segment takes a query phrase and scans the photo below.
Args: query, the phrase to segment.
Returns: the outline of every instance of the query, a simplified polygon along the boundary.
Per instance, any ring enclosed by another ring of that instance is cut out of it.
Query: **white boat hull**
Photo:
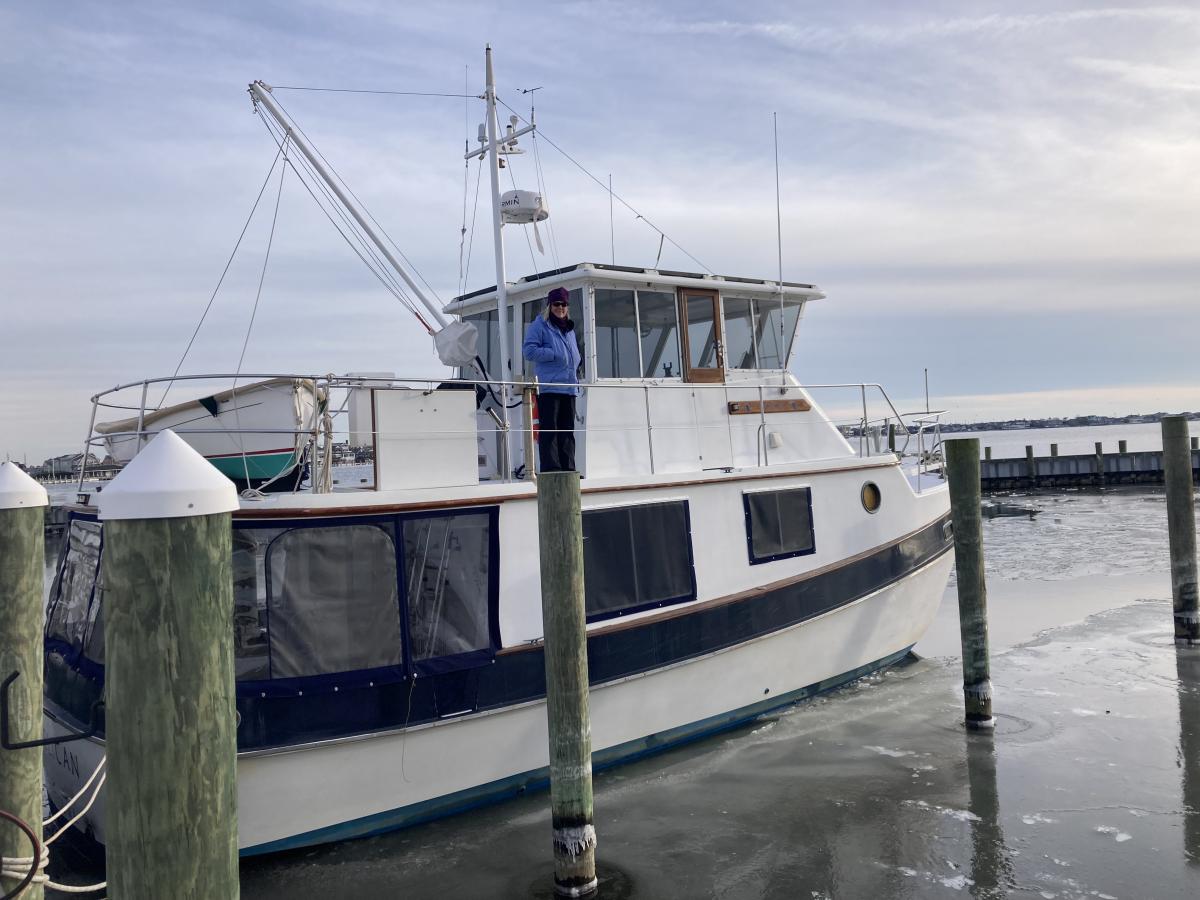
[[[396,731],[239,755],[239,848],[253,854],[366,835],[424,821],[545,783],[548,751],[544,701],[535,701]],[[594,765],[606,766],[721,730],[846,681],[899,657],[919,639],[935,615],[954,557],[946,551],[907,576],[855,602],[803,623],[697,658],[593,687],[590,695]],[[45,749],[51,802],[59,806],[89,775],[103,754],[103,743],[95,740]],[[103,796],[82,823],[86,830],[103,843]],[[50,717],[46,734],[62,733],[62,728]]]
[[[105,450],[118,464],[128,463],[153,435],[170,428],[228,477],[256,483],[288,473],[299,462],[305,445],[317,424],[318,399],[315,386],[308,379],[274,379],[246,385],[199,400],[191,401],[148,413],[142,421],[142,435],[139,439],[137,418],[98,424],[94,430],[104,436]]]

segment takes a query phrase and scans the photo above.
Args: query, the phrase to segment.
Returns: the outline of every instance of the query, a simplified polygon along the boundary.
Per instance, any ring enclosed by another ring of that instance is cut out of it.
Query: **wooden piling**
[[[889,421],[888,426],[888,445],[889,451],[894,453],[896,451],[895,428],[895,424]]]
[[[1168,531],[1170,547],[1175,641],[1178,646],[1200,645],[1200,608],[1197,585],[1196,533],[1193,478],[1187,419],[1182,416],[1169,416],[1162,419],[1163,463],[1167,499]]]
[[[232,630],[231,510],[238,506],[233,485],[172,432],[163,431],[140,452],[99,498],[105,543],[101,569],[105,590],[107,792],[106,851],[109,895],[124,900],[231,898],[239,897],[236,798],[236,720]]]
[[[1200,437],[1193,436],[1190,440],[1190,448],[1193,450],[1200,449]]]
[[[1127,440],[1118,440],[1118,451],[1121,455],[1127,453]]]
[[[985,460],[992,460],[992,447],[988,446],[984,448],[984,456]]]
[[[593,824],[593,802],[582,531],[579,477],[575,472],[542,473],[537,482],[540,558],[553,838],[555,865],[555,891],[559,896],[582,897],[594,895],[597,885],[595,862],[596,835]]]
[[[1097,482],[1102,486],[1105,482],[1105,462],[1102,442],[1096,442],[1094,446],[1095,448],[1095,455],[1094,460]]]
[[[1026,445],[1025,449],[1026,467],[1026,475],[1032,482],[1036,481],[1036,464],[1032,445]]]
[[[977,438],[946,440],[946,471],[948,476],[954,536],[957,586],[959,606],[966,725],[970,728],[989,729],[994,727],[987,626],[986,589],[982,533],[979,443]]]
[[[10,713],[9,736],[12,741],[33,741],[42,737],[43,647],[44,507],[48,504],[46,491],[12,462],[0,463],[0,681],[17,671],[20,677],[9,687]],[[42,749],[37,747],[11,751],[0,749],[0,808],[23,820],[40,839],[42,835],[43,805]],[[33,850],[25,836],[13,825],[0,822],[0,857],[32,859]],[[44,892],[41,882],[31,883],[21,895],[22,900],[42,900]],[[0,897],[19,886],[19,879],[0,878]]]
[[[1059,445],[1056,443],[1050,443],[1050,457],[1055,458],[1059,456]]]

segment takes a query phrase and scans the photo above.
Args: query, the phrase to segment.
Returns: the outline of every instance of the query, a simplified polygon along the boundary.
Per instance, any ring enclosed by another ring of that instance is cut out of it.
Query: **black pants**
[[[538,392],[540,472],[575,471],[575,396],[561,393]]]

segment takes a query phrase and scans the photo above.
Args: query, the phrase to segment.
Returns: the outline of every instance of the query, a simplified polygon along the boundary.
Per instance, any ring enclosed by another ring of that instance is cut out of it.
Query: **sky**
[[[0,452],[34,461],[81,447],[94,392],[175,371],[266,178],[264,196],[181,371],[259,372],[438,371],[429,337],[349,250],[293,176],[267,178],[277,151],[244,90],[262,78],[441,298],[494,284],[486,182],[475,206],[475,166],[463,166],[464,139],[473,143],[483,106],[477,99],[285,90],[294,87],[480,94],[485,43],[495,47],[498,96],[525,115],[534,99],[541,133],[621,195],[644,219],[617,205],[610,224],[608,194],[543,140],[538,143],[555,240],[538,256],[516,227],[507,235],[509,277],[583,260],[654,266],[661,228],[684,252],[665,244],[661,267],[770,278],[778,273],[773,116],[777,117],[784,278],[818,285],[829,295],[806,310],[794,369],[806,383],[881,382],[901,409],[923,405],[923,370],[928,368],[932,403],[952,420],[1200,409],[1196,361],[1200,259],[1200,6],[1167,4],[904,2],[402,4],[373,0],[338,3],[13,3],[0,6],[0,204],[0,374],[5,384]],[[536,188],[533,154],[513,160],[513,185]],[[468,266],[459,262],[461,229],[476,234]]]

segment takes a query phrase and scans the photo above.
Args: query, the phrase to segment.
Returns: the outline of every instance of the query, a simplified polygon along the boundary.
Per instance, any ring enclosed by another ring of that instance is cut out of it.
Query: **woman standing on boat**
[[[575,471],[575,399],[578,393],[577,371],[581,358],[573,323],[569,316],[569,294],[565,288],[559,287],[548,292],[546,310],[532,321],[526,333],[522,348],[524,357],[532,362],[539,382],[538,399],[540,472]]]

